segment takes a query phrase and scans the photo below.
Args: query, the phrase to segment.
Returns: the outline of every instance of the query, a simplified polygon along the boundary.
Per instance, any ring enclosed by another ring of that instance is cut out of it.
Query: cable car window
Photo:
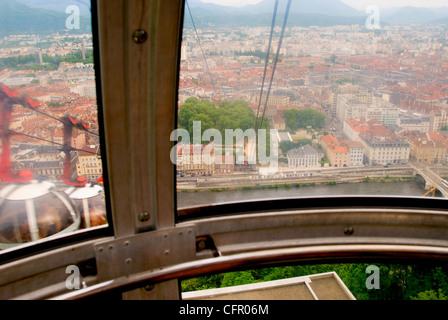
[[[446,66],[446,28],[442,24],[400,20],[389,8],[374,6],[366,8],[354,1],[337,1],[329,7],[305,8],[301,1],[215,1],[187,0],[185,4],[178,100],[178,129],[171,137],[177,143],[171,158],[176,168],[177,186],[177,205],[179,210],[222,203],[272,199],[354,196],[407,197],[422,199],[426,197],[445,198],[448,193],[446,100],[448,92],[443,76]],[[312,13],[323,19],[310,19]]]
[[[106,201],[102,175],[103,167],[101,152],[95,67],[94,60],[94,43],[90,2],[82,1],[46,4],[36,2],[7,0],[2,9],[5,18],[0,25],[0,132],[1,148],[0,171],[0,250],[18,247],[23,244],[37,242],[86,229],[108,225],[106,214]]]

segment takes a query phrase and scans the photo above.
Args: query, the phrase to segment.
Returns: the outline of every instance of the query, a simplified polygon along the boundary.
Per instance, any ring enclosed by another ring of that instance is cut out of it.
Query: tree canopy
[[[209,100],[200,100],[197,98],[193,97],[186,100],[186,101],[180,108],[178,116],[178,127],[187,130],[192,138],[193,136],[193,121],[201,121],[201,137],[205,130],[213,128],[218,130],[224,139],[226,129],[233,129],[231,130],[241,129],[243,132],[254,127],[255,117],[254,112],[248,107],[246,101],[238,100],[232,102],[228,101],[221,102],[218,108]]]
[[[43,63],[42,65],[35,63],[35,58],[33,54],[2,58],[0,58],[0,71],[5,69],[18,70],[28,69],[35,70],[41,70],[52,71],[56,70],[61,62],[75,63],[80,62],[85,64],[89,63],[93,63],[93,50],[87,50],[85,53],[85,58],[87,59],[82,60],[82,54],[81,50],[77,50],[79,51],[69,53],[65,55],[60,56],[60,55],[51,56],[47,54],[43,53],[42,58]]]
[[[286,125],[286,129],[291,132],[294,132],[301,128],[304,129],[311,127],[315,129],[320,129],[324,128],[326,119],[323,113],[310,108],[305,109],[301,110],[292,109],[288,110],[284,110],[282,114]]]
[[[312,144],[312,141],[309,139],[301,139],[297,141],[284,141],[280,142],[280,148],[282,151],[283,155],[286,155],[288,152],[289,151],[293,149],[297,149],[303,146]]]
[[[183,292],[216,288],[239,285],[297,277],[335,271],[357,300],[448,300],[448,267],[418,264],[416,265],[386,264],[374,263],[378,266],[380,274],[380,289],[367,289],[366,280],[370,275],[366,273],[367,267],[372,264],[364,263],[349,263],[343,264],[302,265],[275,267],[231,272],[203,277],[184,280],[181,285]]]

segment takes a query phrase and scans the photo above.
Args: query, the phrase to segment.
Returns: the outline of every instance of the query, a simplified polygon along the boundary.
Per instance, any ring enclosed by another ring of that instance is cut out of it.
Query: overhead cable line
[[[59,143],[42,138],[31,135],[13,130],[8,128],[2,127],[0,125],[0,130],[3,130],[8,132],[14,135],[20,135],[38,140],[49,143],[50,144],[57,145],[63,147],[66,145]],[[96,155],[98,154],[95,152],[90,151],[82,149],[71,147],[71,150],[74,151],[78,151]]]
[[[267,93],[266,99],[263,111],[263,113],[261,121],[260,128],[262,127],[265,114],[271,89],[275,73],[278,60],[282,43],[287,22],[290,9],[292,0],[288,0],[288,2],[286,10],[281,33],[278,46],[277,51],[275,58],[269,86]]]
[[[270,36],[266,55],[264,71],[262,81],[262,85],[259,100],[257,111],[257,114],[255,120],[254,129],[257,130],[258,123],[258,119],[261,105],[264,88],[265,80],[267,71],[267,67],[268,67],[271,48],[272,41],[277,13],[278,8],[279,0],[276,0],[275,3],[273,16],[271,26]]]
[[[187,6],[192,23],[196,36],[198,44],[199,44],[203,57],[206,67],[208,73],[210,77],[211,82],[214,92],[218,92],[216,89],[215,83],[214,83],[212,74],[207,61],[203,47],[201,42],[199,36],[193,17],[191,11],[188,1],[188,0],[185,1],[185,2]]]
[[[12,172],[11,157],[11,151],[10,138],[13,134],[25,136],[52,144],[57,144],[63,147],[61,149],[65,154],[64,174],[60,179],[64,180],[66,184],[74,186],[84,186],[88,182],[84,177],[73,178],[71,167],[72,151],[85,151],[87,150],[76,149],[71,146],[72,132],[74,128],[82,130],[89,131],[90,124],[80,119],[67,114],[60,118],[55,117],[37,109],[39,103],[26,96],[20,96],[19,92],[10,89],[4,85],[0,83],[0,138],[2,145],[2,151],[0,155],[0,177],[3,182],[25,183],[33,180],[33,173],[29,170],[20,171],[16,173]],[[9,129],[13,107],[15,105],[20,105],[28,109],[32,110],[56,120],[62,122],[64,126],[63,134],[64,144],[61,144],[41,138]],[[89,153],[97,155],[95,153],[86,151]]]
[[[36,108],[30,108],[26,106],[20,106],[27,108],[44,116],[46,116],[53,119],[54,120],[58,121],[64,124],[65,123],[63,119],[56,117],[40,110]],[[84,128],[82,130],[93,135],[98,136],[99,136],[99,134]]]

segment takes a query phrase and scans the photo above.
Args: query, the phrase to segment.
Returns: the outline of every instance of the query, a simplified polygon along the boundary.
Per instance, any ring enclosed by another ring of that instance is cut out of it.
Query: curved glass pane
[[[15,244],[20,243],[27,242],[31,240],[29,232],[29,228],[27,220],[26,213],[25,204],[22,202],[6,201],[1,207],[2,214],[0,220],[1,239],[1,243],[6,244]]]
[[[74,203],[77,210],[81,215],[82,222],[81,226],[85,228],[103,225],[107,223],[106,210],[104,200],[104,196],[97,195],[89,198],[78,199],[74,199]]]
[[[68,197],[63,193],[56,191],[51,191],[51,184],[36,183],[32,187],[32,191],[41,190],[33,196],[26,192],[31,190],[29,185],[19,186],[13,186],[10,193],[4,196],[0,209],[0,248],[4,249],[16,246],[22,243],[31,242],[50,237],[57,234],[72,232],[78,229],[80,224],[80,214],[76,211]]]
[[[44,4],[39,1],[9,1],[2,9],[4,16],[0,29],[0,143],[1,147],[0,166],[0,249],[49,238],[56,235],[72,233],[78,230],[107,224],[105,209],[105,197],[102,182],[103,167],[101,156],[94,58],[94,47],[90,1],[70,4],[66,2]],[[84,207],[76,202],[85,202]],[[86,221],[86,208],[89,222]]]
[[[386,1],[370,1],[368,6],[358,1],[331,1],[324,6],[298,1],[263,1],[217,1],[186,0],[181,56],[178,108],[178,129],[173,136],[178,145],[171,151],[177,174],[178,209],[237,201],[328,196],[367,196],[446,197],[448,193],[448,174],[447,159],[448,133],[446,69],[447,29],[437,18],[447,17],[446,11],[434,9],[434,4],[419,0],[410,7],[400,1],[393,9]],[[414,14],[412,19],[406,19],[399,13]]]

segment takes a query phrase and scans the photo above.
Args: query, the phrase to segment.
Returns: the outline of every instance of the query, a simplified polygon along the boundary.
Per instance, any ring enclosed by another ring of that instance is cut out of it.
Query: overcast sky
[[[359,10],[366,10],[364,9],[371,5],[376,5],[381,8],[401,7],[405,6],[424,7],[439,7],[448,6],[448,0],[340,0],[343,2]]]
[[[381,8],[399,7],[404,6],[427,7],[437,7],[448,6],[448,0],[340,0],[343,2],[359,10],[365,10],[368,6],[372,5],[376,5]],[[220,5],[237,6],[243,6],[249,4],[257,4],[263,0],[201,0],[202,2],[220,4]]]
[[[250,4],[256,4],[262,1],[263,0],[201,0],[202,2],[209,3],[213,3],[223,5],[231,6],[240,7]]]

